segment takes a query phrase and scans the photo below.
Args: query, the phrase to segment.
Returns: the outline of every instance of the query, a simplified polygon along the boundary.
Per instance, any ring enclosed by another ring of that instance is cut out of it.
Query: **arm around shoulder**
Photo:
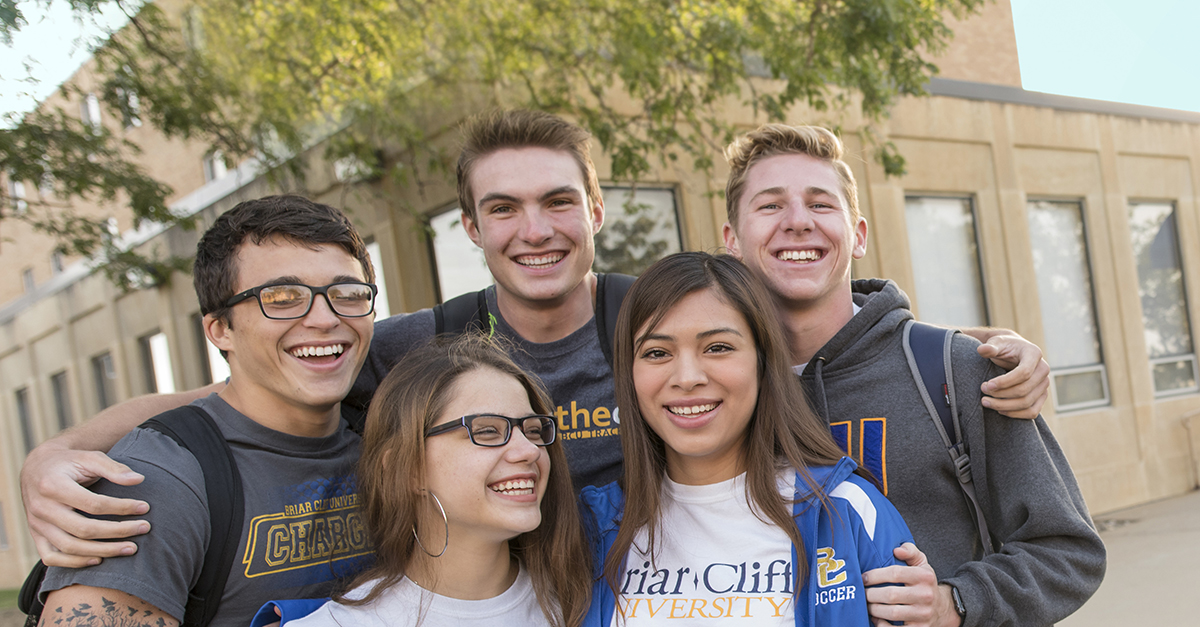
[[[106,409],[90,420],[39,445],[27,457],[20,472],[21,490],[29,528],[40,557],[49,566],[80,567],[98,563],[101,558],[130,554],[137,549],[132,542],[99,542],[95,540],[127,538],[144,532],[149,528],[145,521],[114,522],[85,517],[80,512],[98,516],[128,516],[145,514],[149,505],[142,500],[112,498],[92,492],[85,488],[101,478],[126,487],[141,482],[142,477],[123,464],[113,461],[104,453],[135,427],[147,419],[223,388],[222,382],[199,389],[175,394],[138,397]]]

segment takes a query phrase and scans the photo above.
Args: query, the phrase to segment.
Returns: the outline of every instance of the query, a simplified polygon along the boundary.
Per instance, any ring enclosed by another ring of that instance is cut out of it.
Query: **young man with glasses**
[[[356,527],[354,466],[359,454],[359,439],[340,417],[340,404],[363,364],[373,333],[374,275],[364,243],[341,211],[295,196],[275,196],[241,203],[217,219],[198,244],[193,276],[207,337],[228,360],[231,374],[221,392],[197,400],[192,405],[211,418],[230,447],[244,490],[244,524],[235,524],[238,559],[228,576],[212,625],[244,625],[260,605],[271,598],[327,595],[334,579],[359,570],[371,552],[361,534],[334,532]],[[50,567],[42,586],[44,623],[69,618],[80,624],[167,625],[182,623],[193,585],[202,570],[209,544],[220,539],[221,531],[211,529],[204,474],[195,456],[160,431],[139,427],[114,445],[111,456],[146,478],[133,489],[101,480],[92,487],[97,493],[117,497],[134,494],[156,504],[144,517],[150,526],[136,555],[80,569]]]

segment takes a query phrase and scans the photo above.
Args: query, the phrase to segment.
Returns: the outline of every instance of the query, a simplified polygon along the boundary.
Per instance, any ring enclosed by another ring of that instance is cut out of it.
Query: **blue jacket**
[[[850,458],[843,458],[833,467],[813,467],[808,470],[830,498],[833,514],[809,494],[796,493],[793,515],[804,539],[807,559],[807,577],[797,598],[795,621],[796,627],[824,625],[870,625],[861,575],[864,571],[901,563],[894,558],[892,549],[913,539],[905,523],[891,503],[869,482],[852,473],[856,466]],[[585,509],[592,514],[596,537],[592,538],[594,559],[597,574],[592,603],[584,622],[585,627],[610,627],[616,607],[614,595],[602,573],[604,561],[616,537],[624,506],[624,494],[616,482],[600,488],[588,486],[580,495]],[[797,557],[793,547],[792,566],[794,573]]]

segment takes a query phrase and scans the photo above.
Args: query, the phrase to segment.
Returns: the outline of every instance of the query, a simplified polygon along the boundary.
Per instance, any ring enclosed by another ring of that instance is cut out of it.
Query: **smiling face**
[[[226,321],[205,315],[205,330],[211,342],[228,353],[231,373],[230,383],[221,394],[235,408],[260,423],[277,430],[307,436],[327,435],[337,423],[337,404],[344,398],[362,365],[372,337],[374,316],[343,318],[333,313],[325,299],[317,295],[307,316],[291,320],[276,320],[265,318],[256,299],[249,299],[231,307]],[[260,244],[244,243],[237,248],[235,293],[269,283],[299,283],[317,287],[341,281],[366,281],[361,263],[337,244],[302,244],[276,235]]]
[[[532,444],[519,429],[514,429],[507,444],[494,448],[477,446],[470,441],[468,431],[463,428],[425,438],[425,488],[436,494],[445,510],[450,531],[450,547],[469,539],[492,543],[505,541],[536,528],[541,522],[540,504],[548,483],[550,462],[546,449]],[[527,391],[518,380],[493,368],[483,366],[460,375],[448,391],[449,403],[431,427],[457,420],[463,416],[485,413],[513,417],[534,415]]]
[[[866,250],[867,224],[863,218],[852,221],[837,173],[830,162],[804,154],[784,154],[765,158],[751,166],[747,173],[745,190],[738,202],[737,224],[724,224],[725,244],[731,254],[739,258],[765,283],[779,303],[787,308],[807,309],[818,308],[836,299],[850,300],[851,259],[862,258]]]
[[[603,223],[603,206],[600,200],[588,198],[580,166],[569,153],[538,147],[499,150],[479,159],[470,173],[470,184],[476,203],[474,221],[464,212],[463,223],[469,236],[484,252],[488,267],[495,279],[498,292],[532,307],[560,302],[583,291],[590,300],[590,285],[585,281],[594,259],[594,237]]]
[[[752,331],[743,316],[711,288],[688,294],[670,309],[654,329],[644,327],[636,332],[632,374],[640,411],[647,424],[665,443],[668,475],[677,482],[689,484],[708,484],[732,478],[744,471],[744,443],[749,424],[757,403],[758,385],[757,351]]]

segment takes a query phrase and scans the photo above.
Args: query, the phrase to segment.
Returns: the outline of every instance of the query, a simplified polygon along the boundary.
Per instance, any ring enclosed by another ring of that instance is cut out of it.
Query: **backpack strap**
[[[188,627],[199,627],[209,624],[217,612],[235,558],[244,520],[244,504],[243,487],[232,451],[217,425],[206,411],[189,405],[166,412],[144,422],[141,426],[164,434],[192,453],[199,463],[203,472],[208,503],[210,523],[210,540],[199,579],[189,593],[183,624]]]
[[[611,368],[613,363],[613,340],[616,336],[615,329],[621,306],[626,295],[636,278],[628,275],[608,273],[609,274],[598,274],[595,311],[597,331],[601,348],[606,360]]]
[[[441,335],[445,333],[457,335],[466,331],[470,328],[479,331],[486,331],[490,337],[494,332],[495,324],[487,307],[486,288],[477,292],[463,294],[438,305],[433,308],[435,319],[435,335]]]
[[[955,467],[960,486],[971,508],[985,556],[995,552],[988,526],[974,488],[968,447],[962,432],[955,394],[951,354],[953,337],[959,331],[910,320],[905,323],[903,335],[905,353],[915,382],[928,412],[936,427]]]

